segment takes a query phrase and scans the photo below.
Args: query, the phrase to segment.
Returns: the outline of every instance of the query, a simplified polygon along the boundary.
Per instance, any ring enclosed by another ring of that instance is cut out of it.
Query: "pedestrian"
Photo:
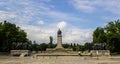
[[[78,55],[82,56],[81,55],[81,52],[79,50]]]

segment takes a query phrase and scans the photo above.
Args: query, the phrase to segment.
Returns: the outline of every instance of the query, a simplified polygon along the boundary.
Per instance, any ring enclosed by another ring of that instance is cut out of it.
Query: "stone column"
[[[57,47],[55,48],[63,48],[62,45],[62,33],[60,29],[59,28],[57,35]]]

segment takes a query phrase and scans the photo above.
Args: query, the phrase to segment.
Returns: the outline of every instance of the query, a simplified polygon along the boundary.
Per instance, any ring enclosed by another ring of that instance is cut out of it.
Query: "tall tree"
[[[96,29],[93,34],[93,43],[102,43],[106,42],[106,38],[104,30],[104,28],[99,27],[97,28]]]
[[[120,20],[116,20],[118,21],[113,21],[115,22],[112,21],[107,24],[105,28],[106,29],[107,43],[107,48],[111,50],[111,52],[120,52]]]
[[[53,48],[53,37],[51,36],[49,37],[50,41],[48,45],[49,48]]]
[[[16,26],[16,25],[6,21],[2,22],[0,24],[0,39],[1,43],[0,44],[1,44],[0,51],[10,51],[11,50],[13,45],[11,44],[16,43],[14,44],[23,43],[27,43],[28,41],[26,32],[23,31],[25,30],[21,30],[20,27]],[[16,44],[16,46],[17,46],[17,45]]]
[[[117,21],[112,21],[110,22],[103,28],[98,27],[94,32],[93,35],[93,42],[96,43],[103,43],[101,44],[105,43],[107,45],[107,49],[108,49],[112,52],[119,52],[120,54],[120,20],[115,20]]]

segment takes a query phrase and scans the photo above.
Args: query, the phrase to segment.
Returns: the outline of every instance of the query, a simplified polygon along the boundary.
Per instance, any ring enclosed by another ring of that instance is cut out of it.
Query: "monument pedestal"
[[[74,51],[72,49],[68,49],[60,48],[48,48],[47,47],[46,52],[63,52]]]

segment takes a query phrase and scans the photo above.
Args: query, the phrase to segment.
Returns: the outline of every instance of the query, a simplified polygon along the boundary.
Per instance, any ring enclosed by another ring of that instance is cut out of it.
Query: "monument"
[[[57,33],[57,44],[56,48],[47,48],[46,51],[58,51],[56,52],[60,51],[62,52],[65,51],[72,51],[72,49],[65,49],[62,45],[62,31],[59,29]]]
[[[57,33],[57,44],[56,49],[63,49],[62,44],[62,33],[60,29],[59,29]]]

